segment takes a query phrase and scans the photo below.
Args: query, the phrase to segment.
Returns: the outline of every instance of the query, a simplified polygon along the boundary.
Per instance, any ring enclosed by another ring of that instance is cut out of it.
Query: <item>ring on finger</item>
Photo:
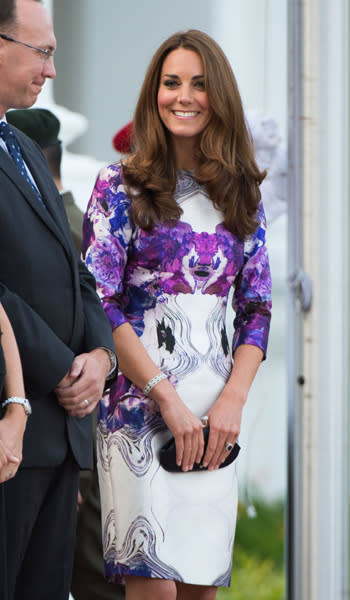
[[[83,402],[86,406],[86,407],[89,406],[89,401],[86,399],[84,399]]]
[[[227,452],[231,452],[233,448],[233,444],[231,442],[227,442],[226,444],[225,442],[225,449]]]
[[[200,419],[203,426],[203,427],[207,427],[209,423],[209,417],[206,415],[205,415],[200,418],[202,419]]]

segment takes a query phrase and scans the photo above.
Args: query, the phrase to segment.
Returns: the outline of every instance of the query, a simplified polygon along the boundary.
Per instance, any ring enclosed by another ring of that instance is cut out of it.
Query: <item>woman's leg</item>
[[[176,600],[215,600],[217,591],[217,587],[213,586],[207,586],[193,585],[176,582],[177,592]]]
[[[174,581],[157,579],[135,576],[125,576],[126,590],[126,600],[176,600],[177,596],[176,585]]]

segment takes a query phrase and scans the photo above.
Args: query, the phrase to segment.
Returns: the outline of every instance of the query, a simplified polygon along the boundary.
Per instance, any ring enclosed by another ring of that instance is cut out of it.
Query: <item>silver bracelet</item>
[[[30,403],[28,399],[20,397],[12,396],[4,401],[2,404],[3,409],[4,408],[10,404],[19,404],[23,406],[26,415],[29,416],[31,415],[32,411]]]
[[[148,396],[148,395],[154,386],[156,385],[161,381],[167,378],[167,374],[163,372],[162,372],[152,378],[145,386],[143,389],[144,396]]]

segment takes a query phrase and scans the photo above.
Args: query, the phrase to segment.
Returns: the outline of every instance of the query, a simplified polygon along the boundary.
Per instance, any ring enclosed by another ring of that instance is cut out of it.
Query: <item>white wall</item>
[[[210,3],[211,21],[211,33],[222,47],[230,61],[238,82],[244,105],[247,110],[258,109],[272,114],[277,121],[282,139],[286,144],[287,114],[287,0],[217,0]]]

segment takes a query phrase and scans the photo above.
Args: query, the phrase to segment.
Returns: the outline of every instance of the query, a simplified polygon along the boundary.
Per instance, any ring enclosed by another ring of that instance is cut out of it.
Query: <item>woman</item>
[[[7,600],[7,577],[5,531],[6,523],[5,508],[2,483],[14,477],[22,460],[22,445],[27,416],[23,406],[12,402],[7,405],[5,415],[0,420],[0,554],[1,558],[0,573],[0,584],[1,596],[2,600]],[[19,399],[24,398],[24,388],[20,358],[14,334],[6,312],[0,302],[0,334],[1,338],[0,351],[0,399],[3,391],[5,400],[15,397]],[[0,285],[0,297],[2,291]]]
[[[121,374],[100,406],[98,446],[106,577],[113,582],[125,580],[127,600],[168,598],[212,600],[219,585],[229,586],[237,503],[235,463],[219,469],[238,438],[243,407],[254,376],[266,350],[270,316],[270,274],[265,242],[265,227],[259,187],[264,175],[257,169],[235,79],[224,53],[210,37],[200,31],[192,30],[169,37],[156,52],[147,71],[134,116],[135,152],[121,164],[112,165],[100,172],[87,210],[84,226],[84,252],[86,264],[95,276],[99,292],[112,327]],[[175,439],[177,463],[183,472],[170,474],[159,465],[159,449],[173,435]],[[235,327],[232,364],[225,328],[226,299],[232,285],[234,289]],[[210,423],[209,445],[203,454],[203,424]],[[208,468],[191,472],[195,462]]]
[[[2,404],[3,416],[0,420],[0,484],[15,476],[22,459],[22,453],[23,437],[27,420],[27,414],[21,403],[29,403],[25,399],[23,378],[20,358],[16,341],[12,328],[6,313],[0,302],[0,334],[1,338],[0,351],[0,406]],[[0,285],[0,297],[2,290]]]

